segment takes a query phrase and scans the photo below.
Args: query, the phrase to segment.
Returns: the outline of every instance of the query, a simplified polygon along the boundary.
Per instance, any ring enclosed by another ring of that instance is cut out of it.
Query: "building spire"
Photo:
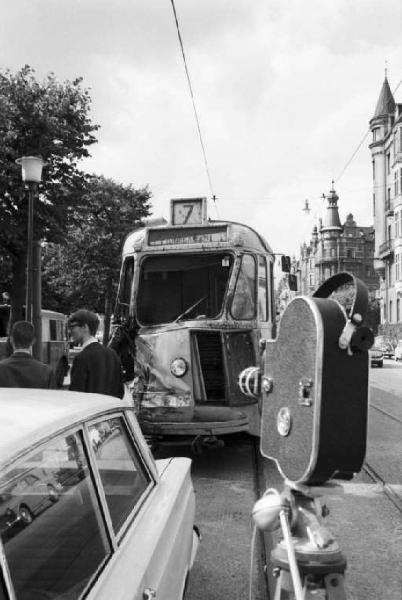
[[[387,116],[394,113],[396,108],[395,101],[388,82],[387,75],[387,65],[385,68],[385,77],[378,101],[376,107],[375,112],[373,118],[382,117]]]
[[[334,180],[332,180],[332,187],[327,197],[328,203],[321,231],[328,230],[335,230],[342,231],[343,229],[340,221],[337,202],[339,198],[334,188]]]

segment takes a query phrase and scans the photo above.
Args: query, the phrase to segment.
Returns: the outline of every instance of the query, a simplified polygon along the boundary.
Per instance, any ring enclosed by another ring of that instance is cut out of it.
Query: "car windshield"
[[[218,316],[222,310],[225,294],[233,263],[233,256],[227,253],[205,253],[201,254],[182,254],[147,257],[142,261],[137,299],[137,317],[139,322],[144,325],[152,325],[188,319],[214,318]]]

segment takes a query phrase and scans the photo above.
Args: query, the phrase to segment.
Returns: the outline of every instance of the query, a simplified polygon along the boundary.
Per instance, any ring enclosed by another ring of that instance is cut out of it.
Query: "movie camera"
[[[343,579],[346,562],[333,536],[321,525],[322,511],[318,498],[338,491],[340,487],[331,479],[351,479],[362,467],[366,449],[368,398],[369,349],[373,343],[373,333],[364,324],[368,303],[368,292],[365,284],[348,272],[341,272],[326,280],[311,297],[298,296],[291,301],[282,315],[277,338],[265,342],[264,366],[245,369],[239,376],[239,385],[243,393],[259,398],[261,402],[261,430],[260,451],[263,456],[274,461],[284,481],[284,491],[268,490],[254,507],[253,516],[258,528],[264,530],[281,527],[284,538],[272,552],[271,560],[280,575],[275,600],[280,599],[282,591],[292,592],[297,599],[308,598],[311,590],[326,589],[327,598],[344,598]],[[330,295],[344,284],[353,284],[355,294],[349,311]]]

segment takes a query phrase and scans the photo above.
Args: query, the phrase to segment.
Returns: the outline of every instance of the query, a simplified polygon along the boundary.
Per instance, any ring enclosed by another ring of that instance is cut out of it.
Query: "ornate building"
[[[298,271],[300,284],[299,289],[302,294],[310,294],[327,278],[340,271],[349,271],[365,282],[373,297],[378,287],[378,277],[373,268],[374,246],[374,227],[359,227],[354,220],[352,214],[348,214],[345,223],[341,224],[338,208],[338,196],[332,186],[327,199],[327,205],[324,218],[320,220],[319,227],[315,226],[309,243],[304,243],[301,248],[300,259],[298,263]]]
[[[372,141],[369,147],[372,156],[373,190],[373,207],[375,234],[375,261],[374,266],[380,277],[380,289],[378,295],[381,308],[381,323],[398,323],[402,321],[402,170],[402,104],[396,104],[388,82],[387,77],[385,77],[374,115],[370,121],[370,127],[372,134]]]

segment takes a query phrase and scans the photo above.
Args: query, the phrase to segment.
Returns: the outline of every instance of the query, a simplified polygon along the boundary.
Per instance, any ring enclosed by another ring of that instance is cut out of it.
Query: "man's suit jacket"
[[[124,395],[124,387],[123,383],[121,362],[116,352],[110,348],[104,346],[100,343],[96,342],[92,342],[87,346],[74,358],[70,375],[71,379],[70,390],[104,394],[122,398]]]
[[[0,361],[0,387],[42,388],[44,389],[49,388],[54,389],[57,387],[53,371],[51,367],[35,359],[26,352],[15,351],[10,357]]]

